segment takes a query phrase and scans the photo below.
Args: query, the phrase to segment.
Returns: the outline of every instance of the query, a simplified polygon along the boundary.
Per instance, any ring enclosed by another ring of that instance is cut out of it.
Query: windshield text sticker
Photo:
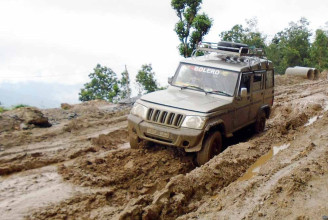
[[[215,69],[204,67],[195,66],[194,69],[194,71],[200,72],[213,74],[218,75],[220,74],[220,70],[216,69]]]

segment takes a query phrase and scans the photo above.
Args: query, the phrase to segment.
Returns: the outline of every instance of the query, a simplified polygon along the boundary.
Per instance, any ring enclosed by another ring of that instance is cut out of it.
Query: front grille
[[[150,108],[148,111],[147,116],[147,120],[153,122],[155,122],[161,124],[170,126],[179,127],[182,123],[183,119],[183,115],[172,112],[164,111],[156,109]]]

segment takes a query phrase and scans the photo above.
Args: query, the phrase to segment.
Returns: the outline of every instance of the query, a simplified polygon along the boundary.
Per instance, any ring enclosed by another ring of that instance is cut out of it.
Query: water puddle
[[[319,119],[323,117],[323,115],[319,115],[321,116],[315,116],[309,119],[309,120],[304,126],[306,127],[312,124]]]
[[[290,143],[286,144],[285,144],[278,147],[274,146],[273,149],[273,155],[275,155],[280,151],[286,149],[290,146]]]
[[[121,149],[129,149],[130,147],[130,146],[129,142],[126,143],[118,145],[118,148]]]
[[[304,125],[306,127],[314,123],[318,118],[318,116],[313,116],[315,117],[310,118],[308,122]]]
[[[328,102],[326,102],[326,104],[324,108],[324,111],[328,111]]]
[[[49,166],[39,169],[31,170],[7,176],[5,178],[1,178],[0,191],[0,207],[1,219],[23,219],[25,215],[29,214],[32,210],[44,207],[52,203],[60,201],[70,197],[76,191],[75,187],[63,182],[61,177],[57,172],[57,168],[54,166]]]
[[[289,147],[290,145],[290,143],[286,144],[285,144],[278,147],[274,146],[268,153],[260,157],[255,163],[250,166],[244,175],[240,177],[237,181],[243,181],[251,179],[254,175],[258,173],[260,169],[260,167],[268,161],[275,155],[280,151],[285,149]]]

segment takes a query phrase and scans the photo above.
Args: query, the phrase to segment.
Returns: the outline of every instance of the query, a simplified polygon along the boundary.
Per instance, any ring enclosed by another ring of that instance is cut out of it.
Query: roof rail
[[[244,56],[251,57],[257,57],[261,58],[264,57],[264,53],[263,49],[259,48],[252,47],[248,47],[248,45],[242,44],[237,44],[230,42],[221,42],[217,43],[209,42],[200,42],[197,46],[196,50],[193,51],[192,56],[194,56],[200,51],[205,52],[209,52],[207,53],[213,52],[217,53],[222,56],[229,56],[240,57]],[[224,45],[230,45],[228,44],[232,45],[231,47],[227,46],[221,46]]]

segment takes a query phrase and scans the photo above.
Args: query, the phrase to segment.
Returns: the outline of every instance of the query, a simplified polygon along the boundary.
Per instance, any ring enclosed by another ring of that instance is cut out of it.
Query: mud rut
[[[326,126],[324,119],[327,118],[328,94],[327,80],[309,81],[295,78],[292,82],[283,77],[277,77],[276,82],[276,98],[271,118],[267,122],[267,129],[262,135],[254,136],[246,129],[239,133],[234,140],[226,140],[226,145],[231,145],[222,153],[203,166],[196,168],[193,162],[193,156],[172,148],[161,146],[146,146],[137,150],[129,149],[127,144],[126,117],[128,109],[120,109],[111,114],[101,110],[106,107],[97,108],[85,115],[81,112],[79,118],[69,121],[62,121],[48,130],[32,131],[32,134],[23,134],[17,131],[7,135],[6,143],[8,149],[0,153],[0,175],[11,175],[1,177],[0,197],[0,211],[8,217],[35,219],[81,218],[86,219],[164,219],[215,218],[216,216],[229,217],[233,216],[237,219],[268,216],[273,207],[279,207],[280,203],[271,204],[279,195],[279,191],[285,193],[297,192],[303,187],[302,182],[306,183],[312,180],[312,175],[300,178],[301,186],[286,174],[301,172],[293,168],[292,162],[298,161],[305,170],[308,161],[303,159],[313,153],[312,158],[313,162],[319,155],[327,155],[323,147],[313,151],[320,143],[312,143],[311,138],[319,133],[311,126],[303,127],[312,116],[322,116],[315,125],[321,123],[319,130]],[[262,167],[261,172],[249,180],[243,181],[238,180],[256,160],[267,153],[275,146],[279,146],[285,143],[291,143],[290,149],[296,149],[282,160],[294,160],[288,164],[269,160],[270,168]],[[267,189],[263,193],[252,189],[257,184]],[[324,166],[325,156],[321,156],[321,164],[312,166]],[[17,137],[18,143],[12,140],[12,136]],[[296,137],[304,141],[295,142]],[[29,206],[24,203],[29,202],[35,204]],[[326,175],[326,170],[322,170],[322,175]],[[288,215],[283,213],[279,217]],[[306,132],[307,138],[303,137]]]

